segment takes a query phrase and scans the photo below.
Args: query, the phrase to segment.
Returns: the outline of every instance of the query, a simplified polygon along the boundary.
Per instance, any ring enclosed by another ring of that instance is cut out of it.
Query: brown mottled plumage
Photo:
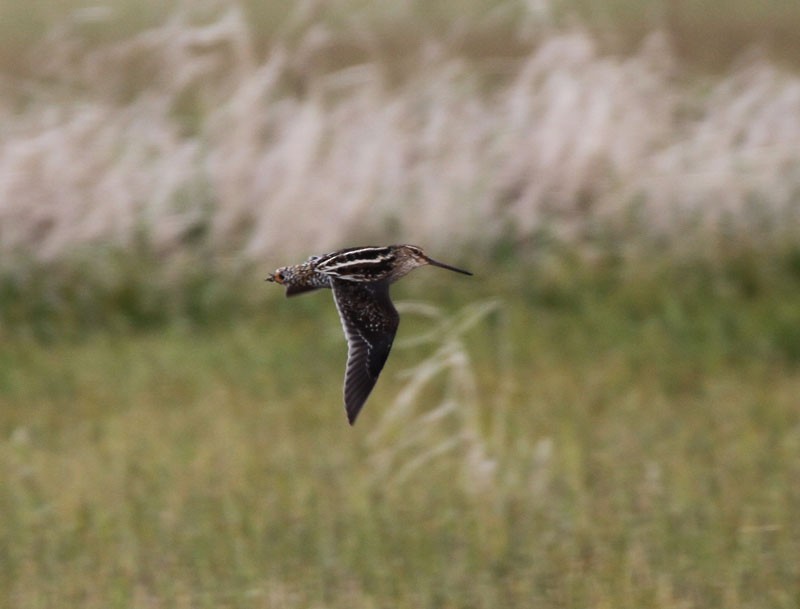
[[[429,264],[468,275],[473,273],[430,259],[419,247],[411,245],[392,245],[349,248],[321,256],[313,256],[303,264],[279,268],[266,279],[285,286],[287,297],[321,288],[331,288],[348,344],[348,357],[344,387],[344,399],[348,421],[353,424],[374,386],[389,354],[399,323],[399,316],[389,297],[389,286],[415,268]]]

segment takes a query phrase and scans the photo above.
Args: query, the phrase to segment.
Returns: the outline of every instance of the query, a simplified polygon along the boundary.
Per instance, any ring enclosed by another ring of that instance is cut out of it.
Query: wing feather
[[[389,297],[389,282],[363,283],[332,279],[334,298],[348,344],[348,357],[345,375],[344,390],[344,400],[348,421],[353,424],[376,383],[390,352],[399,323],[399,316]]]

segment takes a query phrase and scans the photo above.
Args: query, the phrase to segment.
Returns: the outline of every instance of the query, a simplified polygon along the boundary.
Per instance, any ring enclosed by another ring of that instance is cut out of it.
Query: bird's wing
[[[352,425],[372,390],[387,359],[399,324],[399,316],[389,297],[389,282],[364,283],[332,279],[334,298],[348,344],[348,356],[344,386],[344,399],[348,421]]]
[[[311,291],[319,289],[324,286],[319,285],[307,284],[301,284],[297,285],[287,285],[285,292],[285,295],[287,298]]]

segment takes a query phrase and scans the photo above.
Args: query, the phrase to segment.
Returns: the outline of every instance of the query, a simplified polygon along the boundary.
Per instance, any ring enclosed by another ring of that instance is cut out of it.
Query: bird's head
[[[426,255],[420,247],[412,245],[403,245],[398,247],[401,247],[403,253],[412,263],[412,268],[429,264],[435,266],[449,270],[467,275],[472,275],[471,272],[443,263],[433,259]]]

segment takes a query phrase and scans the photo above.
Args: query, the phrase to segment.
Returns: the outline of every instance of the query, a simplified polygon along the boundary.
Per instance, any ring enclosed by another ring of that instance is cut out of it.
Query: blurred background
[[[0,607],[435,607],[794,608],[800,604],[800,26],[800,5],[792,0],[663,0],[261,1],[5,0],[0,15]],[[473,279],[424,268],[392,290],[404,317],[393,354],[356,427],[347,426],[340,400],[346,348],[329,293],[315,293],[289,301],[264,277],[276,268],[345,246],[417,243],[433,257],[474,271]]]

